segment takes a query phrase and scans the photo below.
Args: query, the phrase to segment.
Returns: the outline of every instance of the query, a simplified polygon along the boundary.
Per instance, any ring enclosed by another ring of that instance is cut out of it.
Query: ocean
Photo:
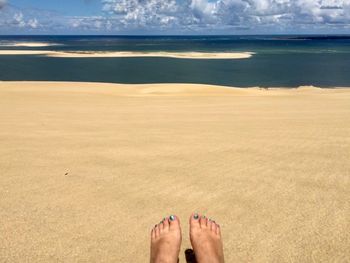
[[[222,85],[236,87],[295,87],[303,85],[312,85],[322,87],[350,87],[350,36],[325,36],[305,35],[301,36],[280,35],[276,36],[0,36],[0,50],[26,50],[79,51],[157,51],[180,52],[196,51],[201,52],[255,52],[250,59],[229,60],[221,59],[185,59],[154,57],[112,58],[63,58],[47,57],[39,55],[0,55],[0,81],[77,81],[124,83],[196,83]],[[50,44],[45,47],[20,47],[12,45],[20,42],[42,42]]]

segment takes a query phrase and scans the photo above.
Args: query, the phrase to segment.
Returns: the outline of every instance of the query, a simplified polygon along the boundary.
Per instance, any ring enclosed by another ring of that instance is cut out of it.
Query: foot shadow
[[[186,262],[189,263],[197,263],[195,255],[193,250],[191,249],[187,249],[185,250],[185,254]]]

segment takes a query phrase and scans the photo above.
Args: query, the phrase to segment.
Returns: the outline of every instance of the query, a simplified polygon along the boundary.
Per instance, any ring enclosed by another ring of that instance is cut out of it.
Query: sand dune
[[[320,89],[309,87],[298,89],[237,89],[200,85],[178,84],[125,85],[117,84],[33,82],[0,82],[0,235],[0,261],[9,262],[148,262],[149,232],[153,225],[166,215],[175,213],[180,217],[184,234],[180,262],[184,262],[183,250],[189,247],[187,218],[192,211],[199,211],[219,222],[223,228],[226,262],[348,262],[350,242],[350,89]]]
[[[221,52],[212,53],[198,52],[85,52],[81,51],[71,52],[45,51],[33,50],[0,50],[0,55],[41,55],[51,57],[79,58],[93,58],[116,57],[167,57],[171,58],[194,59],[244,59],[249,58],[255,53],[247,52],[235,53]]]

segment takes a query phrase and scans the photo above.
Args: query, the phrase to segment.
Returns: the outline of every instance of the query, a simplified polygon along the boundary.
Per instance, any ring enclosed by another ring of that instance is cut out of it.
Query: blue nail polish
[[[200,216],[196,213],[197,214],[194,214],[193,218],[197,220],[199,217]]]
[[[170,221],[174,221],[176,217],[173,215],[172,215],[169,217]]]

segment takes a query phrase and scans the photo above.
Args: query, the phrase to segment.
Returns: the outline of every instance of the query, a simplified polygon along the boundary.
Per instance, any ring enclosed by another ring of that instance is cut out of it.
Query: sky
[[[350,34],[350,0],[0,0],[0,34],[111,34],[144,35],[162,35],[231,34],[334,34]]]

